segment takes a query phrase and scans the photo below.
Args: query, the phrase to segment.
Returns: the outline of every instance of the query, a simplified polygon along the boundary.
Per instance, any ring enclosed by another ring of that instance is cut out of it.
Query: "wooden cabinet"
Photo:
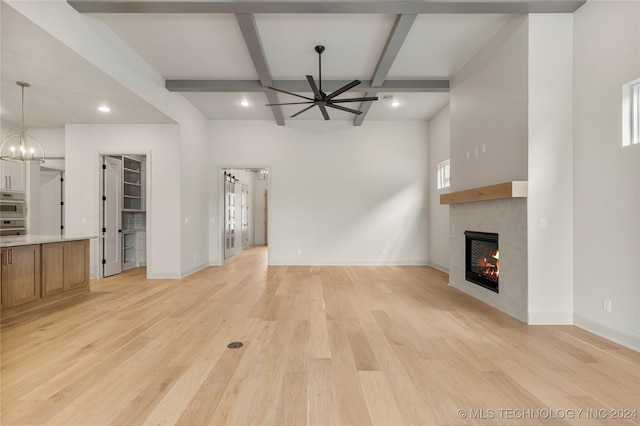
[[[44,244],[42,247],[42,297],[48,297],[68,291],[87,286],[89,282],[89,240],[82,240],[80,241],[74,241]]]
[[[41,277],[40,270],[41,250],[40,245],[28,245],[3,249],[1,253],[2,260],[1,267],[2,307],[9,308],[36,301],[41,297]]]
[[[25,191],[25,164],[11,161],[0,160],[0,190],[21,191]]]
[[[90,254],[90,241],[86,240],[59,241],[2,248],[1,253],[1,268],[0,299],[2,303],[2,316],[6,317],[24,312],[84,293],[89,292],[90,284],[89,258]]]

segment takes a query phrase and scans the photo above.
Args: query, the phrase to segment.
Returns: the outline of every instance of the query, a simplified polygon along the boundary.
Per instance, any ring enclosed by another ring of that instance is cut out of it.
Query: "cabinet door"
[[[16,191],[25,191],[25,167],[24,163],[20,163],[2,160],[0,163],[1,176],[0,189]]]
[[[11,187],[9,188],[13,191],[25,191],[26,187],[26,176],[25,174],[26,168],[24,163],[9,162],[10,166],[10,172],[9,174]]]
[[[8,250],[6,262],[7,273],[6,278],[6,295],[4,307],[11,307],[34,301],[40,299],[40,245],[32,245],[28,246],[15,247]]]
[[[60,293],[64,291],[64,269],[65,243],[50,243],[42,245],[42,297],[48,297]]]
[[[64,290],[66,291],[89,285],[89,240],[82,240],[80,241],[71,241],[65,243],[64,263]]]

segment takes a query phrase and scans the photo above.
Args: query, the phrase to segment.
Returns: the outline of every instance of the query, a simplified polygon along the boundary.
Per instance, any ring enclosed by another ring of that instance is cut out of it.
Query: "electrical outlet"
[[[540,218],[540,228],[542,229],[546,229],[548,226],[547,218]]]
[[[612,307],[611,306],[611,300],[609,299],[603,299],[602,307],[605,312],[611,312]]]
[[[482,153],[485,154],[486,152],[486,144],[483,144],[482,147]]]
[[[298,255],[302,255],[302,250],[300,249],[298,249],[297,252]]]

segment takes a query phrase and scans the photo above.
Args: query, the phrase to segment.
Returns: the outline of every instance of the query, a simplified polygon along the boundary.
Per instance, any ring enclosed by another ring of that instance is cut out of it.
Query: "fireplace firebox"
[[[465,272],[466,280],[486,288],[497,293],[499,292],[499,257],[498,234],[472,231],[465,231],[466,249]]]

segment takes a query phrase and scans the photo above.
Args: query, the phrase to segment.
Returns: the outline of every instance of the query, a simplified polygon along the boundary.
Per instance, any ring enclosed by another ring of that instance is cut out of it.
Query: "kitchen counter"
[[[60,242],[75,241],[92,239],[100,237],[94,236],[86,236],[72,237],[56,235],[24,235],[20,236],[8,236],[0,238],[0,248],[23,246],[28,245],[53,243]]]
[[[90,292],[90,239],[98,237],[70,237],[55,235],[28,235],[4,237],[0,239],[1,248],[0,277],[0,306],[3,319],[15,315],[43,307],[86,293]]]

